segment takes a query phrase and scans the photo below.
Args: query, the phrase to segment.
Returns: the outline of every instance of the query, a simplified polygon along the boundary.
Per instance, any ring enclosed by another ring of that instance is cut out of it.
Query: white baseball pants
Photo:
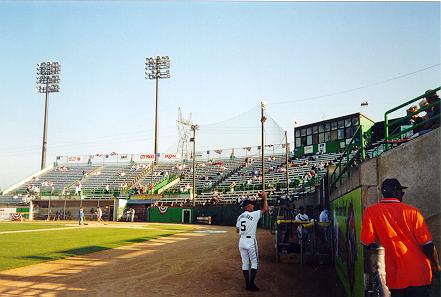
[[[257,242],[255,238],[243,238],[241,237],[239,241],[239,250],[241,255],[242,261],[242,270],[249,270],[250,268],[250,262],[251,264],[251,269],[258,269],[258,247]]]

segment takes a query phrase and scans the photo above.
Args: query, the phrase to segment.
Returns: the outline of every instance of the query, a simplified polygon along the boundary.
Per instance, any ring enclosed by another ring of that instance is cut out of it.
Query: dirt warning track
[[[119,297],[154,296],[254,296],[337,297],[345,296],[337,281],[337,277],[333,266],[314,266],[289,263],[274,263],[274,237],[266,230],[259,230],[257,236],[259,244],[260,266],[255,283],[262,289],[258,292],[245,292],[238,246],[238,238],[233,227],[210,226],[204,229],[224,232],[207,233],[195,232],[182,233],[149,241],[91,254],[24,267],[0,272],[0,296],[96,296]]]

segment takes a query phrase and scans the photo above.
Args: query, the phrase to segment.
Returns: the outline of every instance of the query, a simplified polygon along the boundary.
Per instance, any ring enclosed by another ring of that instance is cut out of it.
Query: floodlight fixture
[[[45,93],[45,105],[44,124],[43,139],[42,150],[41,169],[44,169],[46,161],[47,139],[48,113],[48,99],[49,93],[56,93],[60,91],[59,82],[60,84],[60,77],[61,67],[59,62],[48,62],[50,61],[37,64],[37,68],[36,87],[38,93]]]
[[[158,56],[156,58],[150,57],[152,58],[146,58],[145,66],[145,78],[148,79],[165,79],[170,78],[170,59],[167,55],[162,57]]]

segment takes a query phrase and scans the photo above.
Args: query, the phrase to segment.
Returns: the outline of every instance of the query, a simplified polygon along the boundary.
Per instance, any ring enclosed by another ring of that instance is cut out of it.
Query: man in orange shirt
[[[436,249],[432,242],[432,237],[422,215],[417,208],[408,205],[401,202],[404,194],[403,189],[408,188],[401,185],[398,180],[393,178],[384,180],[381,188],[383,199],[378,203],[369,207],[364,211],[362,224],[361,237],[362,244],[368,247],[377,241],[385,250],[386,284],[390,291],[392,297],[429,297],[432,278],[432,270],[437,273],[441,270]]]

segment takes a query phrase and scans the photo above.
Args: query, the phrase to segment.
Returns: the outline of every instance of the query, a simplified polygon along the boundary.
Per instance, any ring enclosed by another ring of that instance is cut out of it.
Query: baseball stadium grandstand
[[[6,189],[0,199],[0,206],[16,209],[10,213],[12,219],[74,219],[79,207],[91,208],[104,207],[104,220],[127,220],[129,208],[135,209],[134,221],[142,222],[204,223],[233,226],[240,210],[237,205],[244,199],[259,200],[259,192],[265,189],[271,209],[270,214],[263,219],[262,227],[274,229],[277,261],[301,252],[301,262],[323,261],[320,255],[325,255],[326,261],[334,263],[348,296],[364,296],[366,291],[373,297],[379,285],[373,279],[365,280],[364,260],[362,247],[359,240],[362,210],[381,199],[378,185],[387,177],[395,177],[408,186],[407,203],[418,207],[425,216],[432,234],[440,234],[439,176],[440,118],[437,88],[385,111],[384,121],[376,122],[360,112],[297,127],[293,130],[294,144],[289,144],[275,121],[269,117],[265,145],[259,145],[259,110],[253,110],[222,124],[223,133],[214,125],[200,128],[198,149],[187,158],[178,154],[161,154],[155,164],[153,154],[127,154],[115,153],[84,156],[58,156],[51,165]],[[331,227],[324,229],[312,224],[311,241],[297,249],[298,241],[294,234],[299,225],[294,219],[298,206],[304,206],[310,218],[317,219],[324,208],[330,210]],[[246,117],[257,122],[241,140],[229,138],[228,133],[241,122],[249,122]],[[417,110],[410,109],[415,103],[423,99],[427,103]],[[203,135],[213,135],[213,131],[217,131],[215,141]],[[433,239],[439,250],[440,241],[438,237]],[[90,211],[89,219],[94,219],[94,212]]]

